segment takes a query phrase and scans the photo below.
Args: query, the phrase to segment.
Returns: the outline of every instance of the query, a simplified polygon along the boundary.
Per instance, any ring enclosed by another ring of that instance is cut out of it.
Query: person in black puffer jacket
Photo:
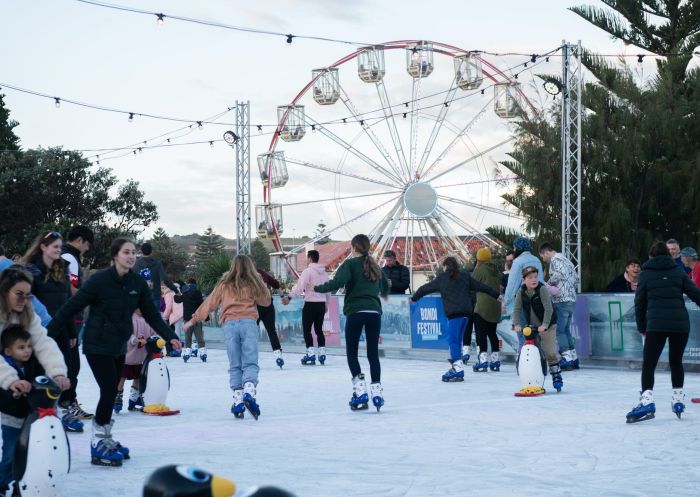
[[[26,264],[27,270],[33,275],[32,294],[45,305],[49,314],[54,317],[60,309],[72,296],[69,270],[61,256],[63,240],[61,234],[56,231],[41,234],[36,238],[26,253],[23,259]],[[71,349],[77,346],[77,328],[74,322],[68,326],[48,334],[58,345],[68,369],[68,377],[71,383],[71,389],[62,393],[59,402],[70,403],[73,394],[79,368],[74,359]],[[61,419],[67,432],[83,432],[83,423],[77,416],[66,410]]]
[[[483,292],[501,301],[503,300],[498,291],[472,278],[467,271],[461,270],[455,257],[447,257],[443,262],[444,272],[432,281],[421,286],[412,296],[411,302],[417,302],[427,294],[439,292],[441,296],[443,308],[448,321],[448,339],[450,350],[449,362],[453,365],[442,377],[443,381],[451,382],[458,381],[463,381],[464,377],[461,349],[463,336],[468,320],[472,318],[473,308],[471,292]]]
[[[700,306],[700,290],[678,266],[671,256],[665,243],[657,242],[650,248],[649,259],[642,267],[635,295],[635,314],[638,330],[644,338],[642,376],[641,374],[642,392],[639,404],[627,414],[627,422],[635,422],[653,418],[655,413],[655,404],[653,399],[654,373],[660,356],[668,339],[669,345],[669,360],[672,384],[672,407],[678,418],[684,410],[684,372],[682,360],[683,354],[688,341],[690,326],[688,313],[685,305],[684,294]]]
[[[391,250],[387,250],[384,254],[385,265],[382,267],[382,271],[389,282],[390,288],[389,294],[395,295],[403,295],[410,286],[410,273],[407,267],[399,263],[395,252]]]

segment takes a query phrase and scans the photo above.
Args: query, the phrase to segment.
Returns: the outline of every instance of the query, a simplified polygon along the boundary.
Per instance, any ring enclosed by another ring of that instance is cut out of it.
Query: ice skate
[[[470,358],[470,346],[467,345],[463,345],[462,348],[462,358],[461,358],[464,365],[468,365],[467,364]]]
[[[579,369],[580,367],[579,359],[578,359],[576,349],[572,349],[568,352],[570,352],[572,368],[575,369]]]
[[[500,371],[500,367],[501,363],[500,361],[499,352],[492,352],[491,355],[491,359],[489,363],[489,369],[494,372],[496,372]]]
[[[353,385],[353,395],[349,403],[351,410],[364,410],[368,409],[369,397],[367,393],[366,384],[364,374],[359,374],[352,379]]]
[[[184,348],[182,352],[182,358],[185,363],[187,363],[191,356],[191,348]]]
[[[473,366],[473,372],[487,372],[489,364],[488,359],[488,352],[481,352],[478,356],[477,362]]]
[[[245,405],[243,402],[243,390],[239,389],[233,391],[233,398],[234,400],[231,409],[231,413],[234,414],[235,418],[240,419],[244,419]]]
[[[452,363],[452,367],[448,371],[442,375],[442,382],[460,382],[464,381],[464,376],[463,363],[461,359],[453,361],[449,361]]]
[[[201,347],[199,350],[199,357],[202,362],[206,362],[207,360],[207,351],[205,347]]]
[[[370,388],[370,394],[373,404],[376,408],[378,413],[383,405],[384,405],[383,390],[381,383],[377,382],[378,383],[371,383]]]
[[[100,425],[93,419],[92,427],[93,431],[91,442],[91,462],[93,465],[112,466],[121,466],[124,459],[124,456],[119,449],[119,443],[113,440],[111,433],[113,421],[106,425]]]
[[[638,405],[626,414],[626,423],[634,423],[655,418],[655,404],[653,398],[653,394],[652,390],[645,390],[640,396],[640,401]]]
[[[275,361],[277,365],[281,370],[284,364],[284,361],[282,357],[282,349],[278,349],[273,351],[275,357]]]
[[[316,355],[315,357],[314,347],[309,347],[308,346],[307,351],[303,358],[302,356],[301,363],[303,365],[315,365],[316,361]]]
[[[673,389],[672,398],[672,410],[680,420],[682,414],[685,410],[685,395],[682,389]]]
[[[78,419],[85,420],[89,420],[93,418],[94,414],[89,413],[83,410],[81,406],[76,399],[70,403],[68,409],[69,413],[74,417]]]
[[[244,384],[243,397],[243,402],[246,408],[257,421],[257,419],[261,413],[260,408],[256,400],[256,390],[255,385],[251,382],[247,382]]]
[[[137,388],[131,387],[128,403],[128,411],[142,410],[144,405],[143,404],[143,400]]]
[[[84,423],[70,413],[71,412],[66,411],[66,413],[62,416],[61,421],[67,433],[82,433],[84,430]]]
[[[123,408],[123,391],[118,391],[113,405],[113,409],[116,414],[119,414]]]
[[[326,355],[325,347],[319,347],[318,350],[318,359],[321,365],[325,365]]]
[[[549,366],[549,371],[551,375],[552,379],[552,384],[555,389],[559,392],[563,389],[563,381],[561,373],[561,369],[558,363]]]
[[[559,364],[562,371],[570,371],[574,369],[571,354],[569,350],[560,352],[561,358]]]

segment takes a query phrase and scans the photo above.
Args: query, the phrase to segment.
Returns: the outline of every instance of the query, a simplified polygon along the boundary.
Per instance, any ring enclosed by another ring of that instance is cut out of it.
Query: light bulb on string
[[[55,106],[56,108],[60,108],[61,106],[60,98],[56,97],[54,97],[55,102]]]
[[[133,122],[134,118],[134,113],[131,112],[129,113],[128,122]]]
[[[155,15],[157,16],[157,18],[156,23],[158,27],[162,27],[164,24],[164,22],[165,14],[159,13]]]
[[[197,125],[199,130],[201,131],[203,130],[203,126],[202,121],[197,121]]]
[[[314,123],[313,125],[312,123],[311,128],[312,133],[315,133],[316,131],[316,127]]]
[[[290,47],[293,41],[293,37],[295,37],[291,34],[287,34],[286,41],[287,45]]]
[[[257,130],[259,134],[261,134],[263,130],[262,125],[257,125]]]
[[[214,148],[214,143],[213,141],[209,141],[209,144],[211,148]]]
[[[138,153],[141,154],[143,151],[142,147],[139,147],[138,149]]]

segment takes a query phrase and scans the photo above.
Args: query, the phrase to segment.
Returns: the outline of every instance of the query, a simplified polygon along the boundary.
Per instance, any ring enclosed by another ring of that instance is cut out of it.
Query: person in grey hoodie
[[[315,250],[308,250],[307,255],[307,266],[301,274],[297,282],[288,296],[283,299],[283,303],[287,305],[291,297],[304,295],[304,306],[302,310],[302,324],[307,353],[301,360],[302,365],[314,365],[316,359],[311,331],[313,325],[317,339],[318,349],[318,360],[323,365],[326,359],[325,344],[325,337],[323,333],[323,321],[328,308],[330,294],[316,293],[313,287],[326,283],[329,279],[324,265],[319,264],[320,254]]]

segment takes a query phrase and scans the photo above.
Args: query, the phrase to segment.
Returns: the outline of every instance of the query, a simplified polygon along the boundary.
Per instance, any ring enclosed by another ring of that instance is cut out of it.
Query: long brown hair
[[[381,276],[381,270],[376,260],[369,255],[370,245],[370,240],[365,234],[358,234],[352,238],[351,245],[354,251],[361,254],[364,259],[363,266],[363,272],[366,279],[373,282],[378,280]]]
[[[19,266],[11,266],[0,273],[0,322],[6,324],[10,323],[12,315],[17,315],[19,324],[28,330],[34,317],[34,311],[30,300],[28,301],[22,312],[18,314],[10,308],[8,297],[11,288],[17,284],[23,282],[27,282],[30,286],[33,282],[33,276],[26,270]]]
[[[233,260],[230,268],[221,278],[216,287],[227,286],[237,298],[249,296],[257,300],[262,299],[269,295],[269,292],[258,272],[252,259],[246,255],[236,255]]]
[[[456,279],[461,271],[459,264],[456,258],[452,256],[447,256],[443,261],[443,266],[450,279]]]
[[[62,240],[62,237],[60,233],[56,231],[50,231],[47,233],[43,233],[37,236],[23,257],[23,263],[25,264],[32,263],[35,258],[42,255],[41,246],[49,246],[57,240]],[[47,267],[47,274],[45,279],[51,278],[58,282],[64,281],[65,277],[65,263],[62,257],[60,257],[52,263],[51,267]]]

